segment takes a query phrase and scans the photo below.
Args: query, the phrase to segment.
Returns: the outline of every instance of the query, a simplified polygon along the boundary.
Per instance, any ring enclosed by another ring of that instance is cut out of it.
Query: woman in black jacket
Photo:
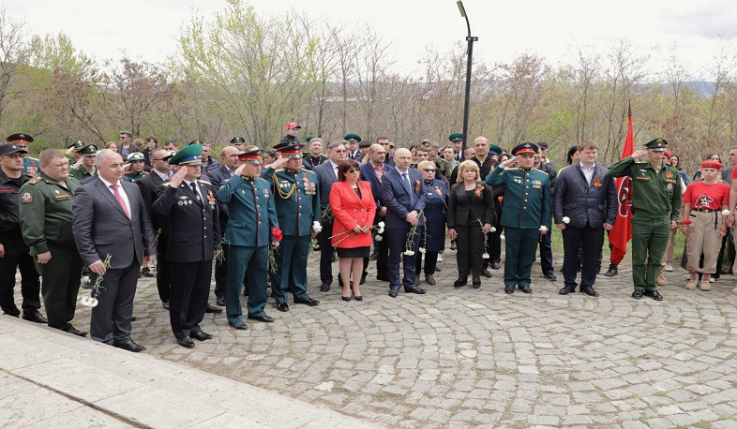
[[[461,287],[467,284],[470,262],[474,288],[479,288],[481,284],[480,278],[483,256],[486,252],[484,247],[485,235],[491,231],[495,215],[494,204],[491,187],[481,180],[479,165],[470,160],[460,164],[458,170],[458,182],[452,186],[449,199],[447,216],[448,226],[448,235],[451,240],[456,239],[457,249],[457,258],[459,277],[454,283],[454,287]]]

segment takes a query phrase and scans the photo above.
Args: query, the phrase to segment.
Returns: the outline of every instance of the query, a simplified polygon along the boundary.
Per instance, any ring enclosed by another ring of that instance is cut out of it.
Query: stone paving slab
[[[271,324],[248,321],[248,332],[230,329],[223,314],[207,314],[201,327],[216,337],[189,350],[177,346],[152,279],[141,279],[133,310],[139,319],[133,325],[133,339],[149,349],[144,353],[178,365],[255,386],[379,425],[395,427],[463,427],[486,426],[517,427],[671,427],[679,425],[701,427],[736,427],[737,419],[737,295],[731,294],[736,278],[724,274],[711,292],[689,291],[677,286],[688,279],[684,270],[668,273],[671,285],[660,288],[664,302],[631,299],[631,269],[624,263],[617,278],[598,276],[599,299],[579,294],[557,295],[563,281],[551,282],[539,277],[539,265],[533,269],[533,294],[504,294],[500,270],[490,279],[483,278],[481,289],[452,287],[456,271],[455,253],[446,250],[436,286],[421,285],[429,291],[426,295],[403,294],[394,299],[387,296],[388,284],[376,281],[372,261],[368,283],[362,287],[363,301],[342,302],[339,289],[319,293],[318,258],[312,253],[308,273],[311,297],[322,301],[318,308],[291,304],[289,313],[278,313],[271,299],[266,312],[277,320]],[[120,366],[130,382],[135,383],[135,364],[126,360],[124,353]],[[80,307],[74,324],[83,328],[89,325],[89,310]],[[184,389],[165,376],[152,382],[167,389]],[[290,407],[279,404],[267,408],[267,414],[283,414]],[[217,397],[232,412],[227,397]],[[79,342],[60,334],[63,343]],[[230,421],[220,415],[209,422]],[[190,383],[199,387],[201,376]],[[41,353],[41,361],[54,358]],[[0,323],[0,339],[6,330]],[[214,398],[219,392],[205,391]]]

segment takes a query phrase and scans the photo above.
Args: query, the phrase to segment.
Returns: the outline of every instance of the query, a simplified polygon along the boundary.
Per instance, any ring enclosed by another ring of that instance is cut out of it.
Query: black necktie
[[[199,193],[195,182],[192,182],[191,185],[192,189],[196,196],[197,201],[201,201],[201,198]]]

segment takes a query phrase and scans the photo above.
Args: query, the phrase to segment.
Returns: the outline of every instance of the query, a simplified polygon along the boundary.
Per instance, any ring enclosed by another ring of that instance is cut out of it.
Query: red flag
[[[632,239],[632,229],[631,225],[632,213],[631,208],[632,186],[632,179],[628,176],[615,179],[618,197],[618,209],[615,224],[609,235],[609,241],[612,246],[610,261],[614,265],[619,265],[627,251],[627,243]],[[634,152],[634,135],[631,108],[631,104],[628,108],[628,127],[624,147],[621,155],[621,159],[628,157]]]

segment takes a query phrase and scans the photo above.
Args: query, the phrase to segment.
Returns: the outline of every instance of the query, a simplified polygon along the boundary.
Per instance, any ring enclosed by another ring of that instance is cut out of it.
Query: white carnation
[[[542,225],[541,225],[539,229],[541,233],[546,233],[548,229],[546,226]]]
[[[722,211],[722,215],[725,216],[727,216],[731,214],[732,213],[728,210],[726,209]]]
[[[570,222],[570,218],[566,216],[565,215],[562,219],[562,222],[565,224],[569,224]]]

